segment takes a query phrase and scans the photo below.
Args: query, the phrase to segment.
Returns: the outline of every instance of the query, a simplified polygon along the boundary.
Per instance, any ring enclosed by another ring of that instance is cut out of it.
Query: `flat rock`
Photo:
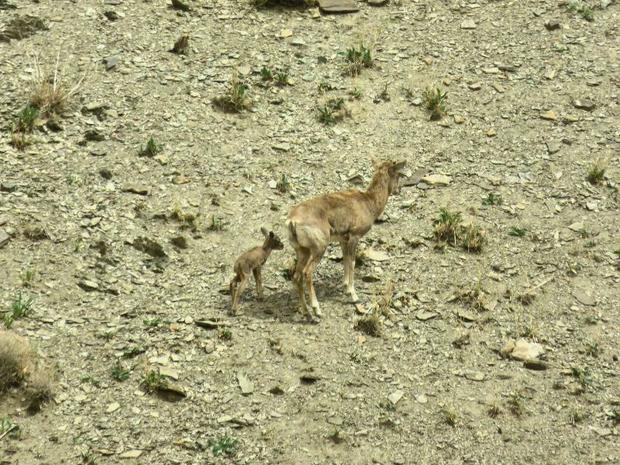
[[[578,232],[583,231],[585,227],[583,222],[575,222],[568,226],[568,229],[573,230],[571,231]]]
[[[457,310],[456,315],[462,320],[468,322],[472,322],[477,321],[477,317],[471,312],[470,312],[463,310]]]
[[[480,382],[485,380],[485,374],[479,371],[468,371],[464,373],[464,377],[469,380],[474,381]]]
[[[365,250],[364,251],[362,255],[366,258],[373,261],[386,261],[390,260],[390,256],[385,252],[372,249],[373,248],[369,248]]]
[[[431,174],[433,175],[429,175],[422,178],[421,181],[429,185],[445,185],[445,186],[449,185],[451,181],[451,177],[446,175],[436,174]]]
[[[555,121],[558,117],[557,113],[554,111],[551,110],[541,113],[540,117],[545,120]]]
[[[142,455],[143,451],[141,450],[130,450],[119,454],[119,458],[126,459],[133,459],[138,458]]]
[[[592,306],[596,305],[596,299],[592,295],[590,291],[583,289],[577,289],[573,290],[572,294],[575,298],[578,301],[582,304],[588,306]]]
[[[106,413],[112,413],[119,409],[120,408],[120,404],[118,402],[114,402],[109,405],[108,406],[106,409]]]
[[[356,2],[353,0],[319,0],[319,7],[322,12],[327,13],[333,13],[338,14],[347,13],[351,13],[359,11]]]
[[[511,339],[506,344],[500,351],[502,355],[510,357],[514,359],[523,361],[530,360],[536,360],[544,353],[544,349],[541,344],[529,342],[523,338],[516,341]]]
[[[418,320],[422,321],[426,321],[431,319],[437,317],[437,313],[426,311],[420,310],[422,311],[417,312],[415,316]]]
[[[461,25],[461,29],[470,30],[474,29],[477,27],[476,22],[472,19],[466,19],[462,21]]]

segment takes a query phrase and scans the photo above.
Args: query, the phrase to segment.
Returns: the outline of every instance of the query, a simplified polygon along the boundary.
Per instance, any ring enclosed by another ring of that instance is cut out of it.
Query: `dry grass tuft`
[[[68,108],[74,96],[79,92],[85,76],[83,76],[75,82],[71,82],[67,78],[63,76],[63,71],[60,66],[60,51],[56,58],[55,64],[52,70],[44,70],[36,57],[34,62],[35,74],[32,83],[32,88],[30,93],[29,104],[38,109],[40,114],[45,117],[61,116]]]
[[[356,329],[370,336],[375,337],[381,337],[381,322],[377,314],[374,312],[369,315],[358,320],[355,325],[355,329]]]

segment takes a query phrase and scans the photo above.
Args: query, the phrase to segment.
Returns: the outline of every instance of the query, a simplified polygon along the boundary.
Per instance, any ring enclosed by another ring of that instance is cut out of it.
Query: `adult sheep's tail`
[[[289,219],[285,222],[288,228],[289,234],[289,240],[292,244],[297,243],[297,239],[296,224],[293,220]]]

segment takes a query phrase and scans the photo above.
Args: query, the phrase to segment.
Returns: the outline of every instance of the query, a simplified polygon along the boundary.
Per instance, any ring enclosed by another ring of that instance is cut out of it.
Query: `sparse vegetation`
[[[589,22],[594,21],[594,16],[592,8],[583,0],[570,0],[567,5],[568,12],[572,12],[577,13],[584,19]]]
[[[14,132],[18,132],[28,133],[33,131],[34,125],[36,121],[39,116],[39,108],[30,104],[25,107],[18,113],[17,120],[14,126]]]
[[[10,329],[15,321],[21,318],[24,318],[30,315],[32,311],[33,299],[29,297],[27,298],[24,297],[20,291],[13,301],[10,308],[9,312],[5,313],[4,318],[4,323],[6,328]]]
[[[447,92],[443,91],[439,88],[427,88],[423,94],[423,101],[425,108],[429,111],[431,120],[440,120],[446,113]]]
[[[444,406],[446,407],[441,408],[439,414],[440,412],[440,417],[442,422],[452,427],[456,427],[458,423],[459,417],[458,412],[452,407]]]
[[[215,106],[225,112],[238,113],[251,108],[251,102],[248,96],[249,86],[238,78],[240,77],[235,75],[230,81],[226,92],[222,95],[215,97],[212,101]]]
[[[462,238],[462,244],[463,248],[469,252],[481,252],[486,240],[485,237],[484,232],[480,226],[473,224],[469,224],[463,227],[461,232]]]
[[[497,206],[502,205],[503,201],[501,195],[490,192],[487,196],[483,201],[483,205],[488,206]]]
[[[318,106],[318,117],[320,122],[326,125],[332,125],[339,121],[345,118],[344,117],[349,115],[349,111],[347,109],[345,105],[344,99],[340,98],[332,98],[327,101],[324,106]]]
[[[209,223],[208,230],[213,231],[222,231],[226,228],[225,227],[224,221],[222,217],[216,215],[212,215],[210,225]]]
[[[578,383],[580,385],[581,391],[585,392],[593,386],[593,380],[590,371],[588,367],[583,368],[577,367],[571,367],[571,374]]]
[[[218,335],[219,339],[226,341],[228,341],[232,340],[233,334],[232,336],[232,331],[228,328],[223,328],[219,331]]]
[[[525,412],[525,407],[524,403],[526,398],[520,393],[515,391],[510,393],[507,400],[508,409],[514,416],[519,417],[523,416]]]
[[[599,159],[591,165],[589,169],[586,177],[587,181],[594,185],[598,185],[604,180],[607,164],[603,159]]]
[[[31,287],[35,276],[35,272],[32,270],[28,269],[23,272],[21,276],[22,286],[22,287],[27,288]]]
[[[213,455],[218,456],[222,455],[233,456],[236,454],[238,445],[238,439],[225,435],[215,439],[211,439],[209,442]]]
[[[291,190],[291,186],[287,176],[284,174],[282,174],[280,180],[276,183],[276,188],[279,192],[284,193],[288,192]]]
[[[155,370],[150,370],[145,373],[140,383],[143,389],[148,393],[153,393],[162,389],[165,385],[165,380],[163,376],[159,372]]]
[[[363,43],[356,47],[351,47],[345,51],[345,57],[346,65],[345,70],[345,74],[351,76],[356,76],[360,74],[364,68],[371,68],[374,64],[371,50]]]
[[[153,137],[150,137],[147,142],[145,146],[141,150],[139,154],[140,156],[153,157],[158,154],[162,151],[162,145],[158,144]]]
[[[518,227],[513,226],[512,228],[511,226],[508,232],[508,235],[515,237],[524,237],[528,231],[524,228]]]
[[[458,212],[452,212],[444,208],[442,208],[437,219],[434,220],[435,227],[434,232],[434,236],[437,241],[446,242],[456,247],[460,238],[460,234],[462,226],[462,215]]]
[[[581,423],[589,417],[589,414],[585,411],[581,409],[576,408],[569,411],[569,423],[574,426],[580,423]]]
[[[111,370],[111,377],[118,382],[122,382],[128,380],[130,375],[130,371],[124,367],[120,361],[117,361],[114,365]]]
[[[590,356],[596,358],[598,358],[601,353],[602,353],[602,349],[597,342],[591,342],[586,345],[585,353]]]

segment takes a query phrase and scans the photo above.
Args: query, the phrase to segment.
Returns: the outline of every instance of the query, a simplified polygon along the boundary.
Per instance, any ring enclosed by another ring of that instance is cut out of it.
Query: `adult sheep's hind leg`
[[[296,250],[297,259],[294,273],[293,274],[293,281],[295,285],[300,302],[302,313],[312,320],[312,316],[308,308],[306,301],[304,289],[304,276],[303,272],[310,255],[309,250],[299,247]]]
[[[316,267],[320,261],[323,255],[325,250],[313,250],[310,254],[310,258],[306,264],[303,271],[310,298],[312,308],[314,312],[315,316],[320,318],[322,315],[317,297],[313,283],[313,274]]]

